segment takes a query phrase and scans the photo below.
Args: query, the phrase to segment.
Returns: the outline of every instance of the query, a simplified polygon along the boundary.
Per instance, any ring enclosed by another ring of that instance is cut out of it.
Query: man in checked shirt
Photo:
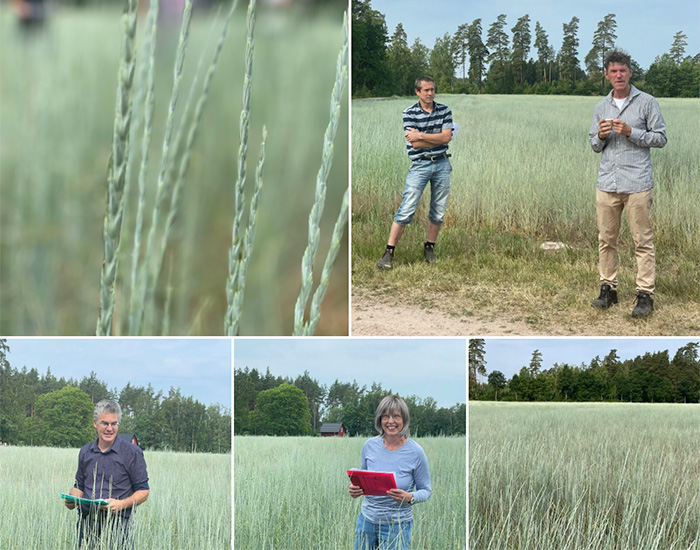
[[[607,308],[618,302],[617,292],[618,242],[622,212],[624,208],[634,242],[637,265],[636,288],[636,304],[632,312],[632,317],[645,317],[653,313],[653,299],[655,287],[655,260],[652,223],[650,217],[653,184],[650,147],[662,148],[666,143],[665,123],[657,101],[650,95],[642,92],[630,84],[632,73],[630,56],[623,52],[613,50],[605,59],[605,78],[612,84],[612,91],[596,106],[589,132],[593,152],[602,153],[598,177],[596,201],[599,236],[599,249],[600,295],[591,304],[597,308]]]

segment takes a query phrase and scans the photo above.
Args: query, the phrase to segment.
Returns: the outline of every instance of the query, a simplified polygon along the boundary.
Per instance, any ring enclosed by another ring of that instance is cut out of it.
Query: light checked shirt
[[[663,148],[667,141],[665,123],[657,101],[654,97],[631,86],[631,90],[621,109],[617,107],[610,91],[607,97],[599,102],[595,109],[589,132],[589,137],[593,151],[597,153],[602,152],[597,185],[601,191],[627,194],[647,191],[653,188],[653,182],[650,147]],[[632,128],[630,137],[620,135],[613,131],[605,140],[601,140],[598,135],[599,123],[600,119],[621,119]]]

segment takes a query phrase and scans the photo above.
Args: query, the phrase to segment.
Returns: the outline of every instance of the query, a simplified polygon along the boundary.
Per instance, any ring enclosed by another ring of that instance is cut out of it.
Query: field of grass
[[[219,550],[231,548],[231,455],[223,455],[170,453],[145,451],[149,478],[150,492],[148,500],[132,514],[132,529],[136,550],[192,549]],[[0,476],[3,496],[0,500],[0,548],[7,549],[55,550],[72,548],[75,542],[76,511],[68,511],[60,498],[60,493],[67,493],[72,486],[77,466],[78,449],[0,447]]]
[[[323,438],[234,437],[234,548],[314,550],[336,550],[352,548],[355,526],[362,499],[351,499],[347,491],[349,483],[345,470],[359,467],[361,449],[365,438]],[[433,494],[428,501],[415,506],[411,549],[416,550],[463,550],[466,546],[466,438],[416,438],[428,457]]]
[[[598,326],[601,334],[696,334],[700,327],[700,197],[695,191],[700,174],[696,151],[700,148],[700,99],[659,99],[667,125],[668,145],[652,152],[655,182],[654,226],[656,235],[657,269],[657,317],[635,324],[629,318],[634,296],[635,263],[633,245],[624,221],[620,251],[620,306],[602,314],[589,306],[598,289],[595,187],[600,156],[592,152],[588,140],[588,128],[597,98],[568,97],[443,95],[436,99],[449,105],[462,130],[451,146],[453,171],[450,204],[436,250],[438,266],[423,266],[421,244],[425,238],[428,199],[425,195],[413,224],[407,228],[397,249],[392,273],[379,272],[375,266],[386,242],[390,225],[400,199],[408,166],[401,129],[401,110],[416,100],[411,98],[370,101],[355,100],[352,104],[352,227],[353,285],[430,307],[436,303],[449,313],[466,317],[495,311],[527,322],[543,333],[556,326],[575,334],[583,327]],[[561,241],[569,247],[559,251],[542,251],[539,245],[546,241]]]
[[[470,549],[478,550],[698,550],[700,546],[700,409],[698,405],[517,403],[471,403],[469,409],[469,483]]]
[[[2,109],[0,167],[0,335],[94,335],[98,312],[108,158],[112,142],[117,75],[121,43],[121,6],[77,10],[61,6],[44,30],[23,37],[7,4],[0,7],[0,103]],[[250,200],[263,125],[268,128],[263,182],[239,334],[291,334],[311,211],[336,71],[336,61],[342,42],[342,13],[338,10],[266,10],[259,7],[255,37],[246,201]],[[182,335],[223,335],[238,155],[246,38],[245,1],[232,18],[192,153],[189,170],[155,296],[159,315],[146,333]],[[145,228],[150,227],[180,21],[163,17],[158,26],[155,78],[155,112],[146,197]],[[347,184],[348,164],[348,109],[342,108],[315,267],[318,279]],[[176,114],[175,135],[200,58],[206,71],[220,33],[226,9],[214,24],[214,13],[195,7]],[[137,153],[131,172],[132,183],[127,195],[116,287],[114,334],[125,334],[138,192],[136,186],[140,157]],[[332,274],[317,333],[342,335],[348,332],[348,274],[347,247],[344,243]],[[145,18],[139,19],[137,44],[141,43]],[[131,148],[141,151],[140,135]]]

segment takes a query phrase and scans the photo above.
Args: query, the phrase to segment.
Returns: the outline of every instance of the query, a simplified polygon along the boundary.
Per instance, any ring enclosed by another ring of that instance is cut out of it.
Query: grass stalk
[[[330,108],[330,120],[325,133],[324,138],[321,167],[318,172],[316,182],[315,201],[310,212],[308,226],[309,230],[307,246],[302,259],[302,285],[295,307],[294,335],[303,335],[306,331],[304,324],[304,315],[313,284],[313,266],[320,239],[320,223],[325,203],[328,175],[332,166],[333,152],[333,144],[340,119],[341,103],[341,97],[347,81],[348,71],[348,29],[347,14],[345,12],[343,26],[343,43],[337,59],[336,72],[336,77],[331,97]]]
[[[238,334],[238,330],[245,287],[246,276],[253,247],[257,210],[263,182],[263,169],[265,157],[265,144],[267,136],[266,128],[263,128],[263,133],[255,179],[255,186],[250,205],[247,229],[245,233],[244,244],[241,250],[239,259],[236,265],[236,275],[231,279],[236,281],[236,287],[232,289],[232,299],[226,313],[225,332],[226,336],[234,336]]]
[[[138,327],[138,273],[140,266],[140,259],[146,201],[146,178],[148,170],[150,148],[152,133],[155,96],[154,92],[155,64],[155,55],[157,32],[157,23],[159,8],[159,0],[151,0],[147,22],[147,34],[144,46],[145,51],[143,73],[147,73],[146,79],[144,105],[144,128],[142,141],[141,160],[138,181],[138,201],[132,254],[131,285],[131,297],[129,311],[128,332],[133,335],[137,333]]]
[[[155,281],[155,265],[148,266],[149,262],[153,263],[155,234],[159,223],[160,214],[168,192],[168,181],[166,177],[168,160],[168,154],[170,149],[175,109],[176,109],[190,27],[192,8],[192,0],[186,0],[183,12],[183,17],[173,73],[173,83],[163,139],[160,167],[158,177],[155,202],[147,240],[142,281],[140,285],[137,318],[140,325],[139,333],[143,327],[144,306],[152,294]]]
[[[334,229],[330,247],[325,260],[320,281],[312,299],[310,312],[308,322],[303,325],[302,333],[294,335],[306,336],[313,335],[315,332],[320,319],[320,308],[329,285],[331,272],[339,251],[342,239],[348,219],[349,201],[349,191],[346,189],[341,207]]]
[[[119,65],[113,140],[111,157],[108,166],[107,201],[103,232],[104,244],[104,257],[100,281],[100,310],[96,330],[98,336],[111,335],[115,296],[115,284],[117,272],[118,256],[124,207],[124,191],[127,184],[126,172],[129,155],[129,136],[131,121],[133,80],[135,68],[135,42],[137,22],[137,0],[127,0],[122,19],[124,32],[123,36],[122,57]]]
[[[196,105],[194,114],[188,132],[183,152],[181,156],[177,177],[174,185],[164,231],[156,263],[156,278],[162,265],[167,244],[172,233],[172,229],[180,209],[180,203],[186,175],[188,171],[191,155],[204,110],[208,97],[211,84],[225,40],[230,22],[239,0],[234,0],[225,21],[209,67],[204,79],[202,90]]]
[[[245,278],[245,273],[241,273],[241,247],[243,240],[241,234],[241,227],[245,201],[244,188],[246,177],[246,161],[247,157],[250,117],[250,98],[252,83],[252,76],[254,45],[254,35],[256,12],[256,0],[250,0],[247,12],[247,32],[243,94],[243,104],[239,122],[240,142],[238,154],[238,175],[235,187],[235,211],[232,229],[232,242],[229,254],[229,274],[226,287],[227,301],[227,310],[224,323],[225,334],[229,334],[233,329],[234,319],[240,318],[240,311],[236,311],[235,303],[242,304],[242,295],[244,288],[244,282],[241,286],[241,277]],[[252,241],[251,248],[245,252],[249,259],[252,250]],[[237,320],[235,323],[237,332],[238,325]],[[247,269],[247,261],[245,265]]]

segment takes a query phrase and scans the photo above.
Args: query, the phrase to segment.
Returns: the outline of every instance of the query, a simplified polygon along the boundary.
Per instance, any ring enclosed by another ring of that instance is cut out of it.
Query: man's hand
[[[398,489],[392,489],[387,492],[387,496],[391,497],[394,500],[399,503],[403,502],[408,503],[413,497],[412,493],[408,492],[402,490],[397,488]]]
[[[613,119],[612,126],[615,132],[621,135],[629,137],[631,134],[631,127],[623,121],[619,119]]]
[[[360,486],[356,486],[351,484],[349,487],[349,493],[352,498],[356,498],[363,495],[364,494],[363,490]]]
[[[612,131],[613,127],[613,121],[608,119],[600,119],[599,124],[599,129],[598,133],[599,139],[604,140],[609,136]]]
[[[405,134],[405,139],[411,143],[422,140],[421,135],[422,134],[415,129],[411,128],[407,128],[407,130]]]
[[[84,492],[76,488],[72,488],[69,492],[68,494],[74,496],[79,497],[83,497]],[[73,510],[76,506],[76,503],[73,501],[64,500],[64,504],[69,510]]]
[[[108,510],[114,514],[118,512],[125,507],[125,502],[121,500],[108,498],[110,499],[104,499],[109,503],[106,505],[101,505],[100,508],[104,510]]]

